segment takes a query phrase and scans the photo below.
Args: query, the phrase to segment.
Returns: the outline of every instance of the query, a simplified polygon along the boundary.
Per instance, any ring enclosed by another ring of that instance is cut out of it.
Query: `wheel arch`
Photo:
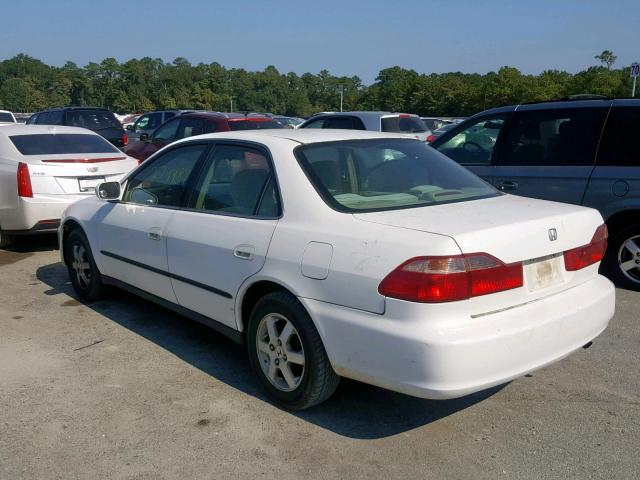
[[[619,211],[608,217],[606,221],[610,236],[621,230],[634,224],[640,225],[640,207]]]
[[[258,279],[246,286],[239,297],[237,312],[238,312],[237,319],[240,330],[243,334],[246,334],[249,317],[253,308],[259,299],[270,293],[277,291],[282,291],[287,292],[295,296],[295,293],[282,284],[271,279]]]
[[[86,235],[86,233],[79,222],[72,218],[68,219],[65,219],[64,223],[60,227],[59,241],[60,255],[63,263],[66,263],[66,254],[64,246],[69,235],[72,231],[78,229]]]

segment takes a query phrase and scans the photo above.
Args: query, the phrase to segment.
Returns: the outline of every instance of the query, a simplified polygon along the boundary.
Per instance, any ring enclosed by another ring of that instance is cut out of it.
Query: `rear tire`
[[[103,285],[101,275],[95,263],[87,238],[81,230],[75,229],[69,235],[64,243],[64,258],[73,287],[76,293],[85,300],[90,301],[94,301],[103,298],[107,292],[105,286]]]
[[[635,224],[614,233],[609,240],[608,248],[603,261],[603,268],[604,272],[617,286],[631,290],[640,291],[640,224]]]
[[[287,292],[277,291],[266,295],[257,302],[250,316],[247,335],[247,343],[250,363],[266,394],[277,403],[290,410],[302,410],[320,404],[331,396],[338,386],[340,379],[331,366],[319,334],[306,310],[294,296]]]
[[[5,248],[11,245],[14,241],[14,237],[10,235],[8,235],[0,230],[0,248]]]

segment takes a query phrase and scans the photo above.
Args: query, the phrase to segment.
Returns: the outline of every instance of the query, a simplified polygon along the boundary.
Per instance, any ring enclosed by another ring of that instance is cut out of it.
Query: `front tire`
[[[253,309],[249,321],[247,336],[247,343],[250,362],[264,390],[271,399],[290,410],[302,410],[320,404],[333,394],[339,383],[340,379],[331,366],[319,334],[309,315],[297,299],[287,292],[280,291],[268,294],[259,300]]]
[[[103,285],[101,275],[95,263],[87,238],[81,230],[77,229],[71,232],[64,243],[64,255],[65,261],[72,284],[75,291],[82,299],[89,301],[94,301],[103,298],[106,292],[106,287]]]
[[[635,224],[625,229],[619,230],[610,238],[608,248],[603,263],[605,272],[609,277],[617,286],[640,292],[640,224]]]

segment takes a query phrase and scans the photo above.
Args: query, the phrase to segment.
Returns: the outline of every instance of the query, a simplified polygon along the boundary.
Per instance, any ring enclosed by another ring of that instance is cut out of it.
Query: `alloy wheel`
[[[636,283],[640,283],[640,235],[636,235],[627,239],[627,240],[622,243],[618,252],[618,264],[621,271],[626,277]]]
[[[91,281],[91,266],[89,260],[88,253],[85,247],[81,244],[75,243],[72,247],[72,257],[71,267],[74,272],[78,285],[82,288],[88,288]]]
[[[300,385],[305,372],[305,358],[301,338],[293,323],[281,314],[271,313],[262,318],[258,327],[256,338],[256,347],[259,361],[262,371],[271,384],[279,390],[287,392],[295,390]]]

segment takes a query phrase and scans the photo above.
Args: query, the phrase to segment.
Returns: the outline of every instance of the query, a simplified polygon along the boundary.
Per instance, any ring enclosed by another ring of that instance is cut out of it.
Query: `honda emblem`
[[[549,241],[553,241],[557,240],[558,236],[557,230],[554,228],[552,228],[548,230]]]

